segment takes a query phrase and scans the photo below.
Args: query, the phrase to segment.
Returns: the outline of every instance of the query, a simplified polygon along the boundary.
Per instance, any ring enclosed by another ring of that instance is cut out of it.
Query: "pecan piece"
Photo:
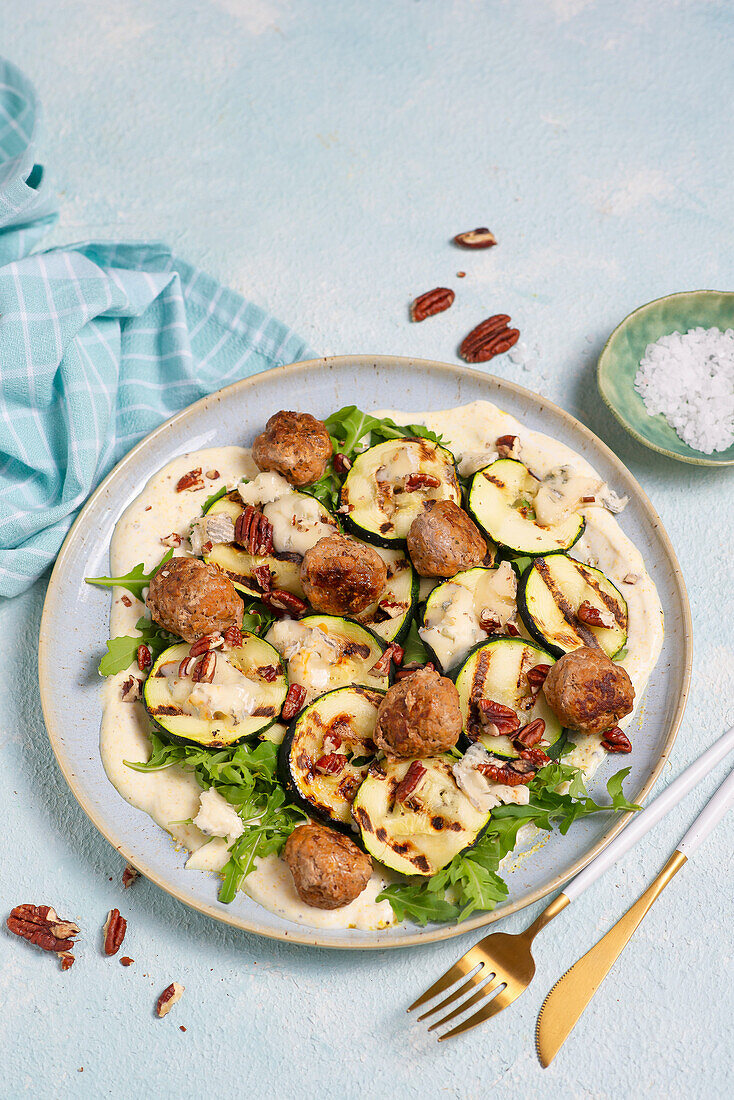
[[[144,671],[152,665],[152,653],[150,648],[145,644],[140,644],[137,649],[137,662],[138,668],[142,671]]]
[[[500,619],[491,608],[483,608],[479,617],[479,622],[480,628],[488,634],[491,634],[499,630],[501,623]]]
[[[512,637],[519,637],[520,633],[519,629],[516,623],[515,623],[510,620],[504,625],[508,635]]]
[[[530,748],[523,748],[520,752],[521,759],[530,763],[534,768],[538,769],[550,762],[550,757],[538,746],[534,746]]]
[[[135,868],[128,864],[123,870],[122,879],[123,888],[127,889],[134,883],[139,876],[139,872]]]
[[[270,665],[257,668],[257,671],[261,678],[270,683],[274,682],[277,678],[279,671],[278,667]]]
[[[132,601],[125,593],[121,597],[121,601],[124,606],[128,607],[128,608],[132,606]]]
[[[484,362],[499,354],[503,353],[515,344],[519,338],[519,330],[507,327],[511,316],[500,314],[491,316],[477,326],[465,337],[460,346],[459,353],[467,362],[474,363]]]
[[[182,540],[180,535],[174,532],[173,532],[160,539],[161,544],[170,547],[177,547],[181,545]]]
[[[193,667],[196,665],[196,658],[189,655],[182,659],[179,665],[179,671],[178,673],[180,678],[185,678],[191,675]]]
[[[300,685],[290,684],[281,712],[281,718],[287,722],[296,717],[304,703],[306,696],[306,689]]]
[[[395,677],[396,681],[404,680],[420,669],[425,669],[431,671],[435,671],[435,666],[430,662],[423,664],[416,662],[410,662],[406,665],[405,665],[395,672]]]
[[[224,647],[232,649],[241,648],[243,644],[243,634],[239,627],[235,625],[228,627],[223,635]]]
[[[496,447],[500,458],[517,458],[519,453],[519,437],[515,435],[506,435],[499,437],[496,441]]]
[[[519,730],[513,738],[514,744],[525,749],[529,749],[536,745],[542,738],[545,731],[546,722],[541,718],[537,718]]]
[[[626,754],[632,752],[632,746],[630,741],[626,734],[617,726],[604,732],[604,736],[601,742],[602,747],[609,753],[621,753]]]
[[[586,625],[609,628],[613,628],[616,622],[611,614],[594,606],[588,601],[583,601],[580,605],[576,613],[578,620]]]
[[[134,960],[130,957],[124,956],[119,959],[121,966],[128,967],[133,964]]]
[[[453,239],[458,246],[470,249],[487,249],[497,244],[496,236],[486,227],[480,227],[473,230],[457,234]]]
[[[116,954],[121,946],[125,936],[127,926],[125,918],[123,918],[117,908],[110,910],[103,929],[103,947],[105,955],[112,956]]]
[[[280,610],[285,611],[296,616],[302,615],[307,609],[307,604],[297,596],[283,590],[277,589],[274,589],[262,595],[262,601],[268,605]]]
[[[347,763],[347,756],[335,752],[331,752],[321,756],[313,765],[315,771],[322,775],[337,776],[341,774]]]
[[[201,659],[193,670],[192,681],[199,683],[209,683],[213,682],[216,668],[217,656],[215,650],[209,650]]]
[[[450,288],[440,287],[423,294],[416,298],[411,305],[410,310],[411,321],[420,322],[431,316],[435,315],[448,309],[454,303],[455,293]]]
[[[157,1014],[159,1018],[163,1018],[170,1010],[182,997],[185,987],[179,983],[173,982],[165,989],[158,999],[156,1007]]]
[[[216,469],[211,469],[206,472],[205,476],[211,480],[215,480],[219,479],[220,475],[219,471]]]
[[[341,475],[348,473],[352,466],[350,459],[344,453],[338,453],[334,455],[333,462],[333,466],[336,473]]]
[[[419,761],[416,760],[411,763],[402,780],[398,786],[395,795],[395,803],[402,803],[416,788],[426,773],[426,767]]]
[[[182,476],[177,483],[176,488],[176,492],[189,491],[194,491],[204,487],[204,482],[201,475],[202,473],[201,466],[190,471]]]
[[[434,475],[420,472],[415,472],[407,475],[404,487],[406,493],[411,493],[423,489],[434,488],[438,488],[441,483],[440,479]]]
[[[131,675],[121,684],[121,697],[122,701],[131,703],[136,701],[142,697],[142,688],[143,680]]]
[[[370,672],[377,676],[383,676],[387,675],[390,669],[391,661],[395,661],[396,664],[400,664],[404,655],[404,649],[395,643],[391,643],[386,648],[376,662],[370,667]]]
[[[197,657],[223,646],[224,642],[223,635],[218,631],[210,634],[201,636],[191,645],[189,653],[191,657]]]
[[[533,693],[537,693],[542,686],[550,670],[550,665],[544,664],[539,664],[527,670],[526,677]]]
[[[263,593],[270,592],[272,588],[272,574],[269,566],[265,565],[257,566],[253,571],[253,575],[259,587]]]
[[[516,770],[508,762],[504,764],[482,763],[478,764],[477,768],[481,773],[494,782],[504,785],[513,786],[529,783],[532,776],[531,774],[522,774]]]
[[[75,956],[68,952],[62,952],[60,955],[61,967],[62,971],[66,971],[72,968],[75,961]]]
[[[21,904],[12,910],[6,921],[9,931],[29,941],[43,950],[56,953],[67,953],[74,945],[74,939],[81,929],[75,923],[60,919],[53,908],[45,905],[37,906],[30,904]]]

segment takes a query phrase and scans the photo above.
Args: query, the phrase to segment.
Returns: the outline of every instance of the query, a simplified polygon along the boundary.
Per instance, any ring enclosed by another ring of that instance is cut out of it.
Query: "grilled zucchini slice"
[[[301,806],[306,813],[345,833],[352,833],[354,828],[350,806],[376,752],[373,737],[379,705],[385,693],[365,686],[352,686],[330,691],[319,697],[302,711],[290,726],[279,750],[279,776],[291,799]],[[338,774],[324,774],[315,768],[317,761],[331,753],[341,758],[334,762]]]
[[[441,583],[430,593],[425,605],[422,624],[419,631],[422,642],[444,672],[460,663],[475,645],[487,639],[489,635],[479,624],[479,617],[485,607],[494,608],[501,600],[502,609],[516,611],[515,597],[516,583],[510,566],[506,564],[502,568],[498,566],[490,568],[478,567],[460,572],[449,580]]]
[[[568,549],[578,540],[584,530],[585,520],[579,513],[573,513],[552,526],[543,527],[536,521],[533,509],[533,499],[540,483],[521,462],[513,459],[498,459],[474,475],[470,484],[467,507],[478,524],[491,539],[516,553],[533,556]]]
[[[328,689],[357,684],[377,688],[388,688],[389,676],[376,674],[370,671],[386,647],[386,643],[368,628],[352,619],[322,614],[313,614],[298,620],[282,620],[272,624],[266,638],[283,656],[287,663],[289,682],[301,685],[306,689],[309,702]]]
[[[367,626],[387,642],[401,642],[407,634],[418,602],[420,580],[404,550],[398,549],[390,549],[375,546],[371,547],[383,558],[387,567],[387,583],[378,601],[354,617],[357,621]]]
[[[403,874],[431,876],[448,864],[459,853],[474,844],[488,825],[490,813],[477,811],[455,782],[452,769],[454,758],[448,754],[420,760],[425,771],[414,790],[401,802],[396,802],[396,793],[413,761],[382,761],[371,770],[360,787],[352,806],[352,814],[359,827],[365,849],[380,863]]]
[[[537,693],[534,704],[526,708],[532,697],[526,674],[528,670],[539,664],[553,665],[554,659],[550,654],[533,643],[520,638],[502,638],[487,641],[477,646],[453,676],[459,695],[464,725],[464,733],[468,741],[479,741],[489,752],[507,759],[516,759],[519,755],[510,738],[505,736],[492,736],[481,732],[477,703],[482,698],[510,707],[518,715],[521,727],[538,718],[545,720],[544,742],[550,747],[561,737],[563,727],[545,700],[542,691]]]
[[[278,551],[262,556],[252,555],[234,542],[214,544],[210,552],[204,555],[204,560],[216,564],[232,581],[237,589],[249,596],[259,597],[262,593],[254,575],[254,570],[260,566],[268,566],[271,572],[273,587],[292,593],[302,599],[304,595],[300,580],[301,554],[293,551]],[[308,494],[295,492],[282,499],[290,501],[292,495],[308,511],[310,516],[325,526],[320,532],[319,537],[324,537],[327,527],[332,534],[338,531],[337,521],[320,502]],[[244,505],[236,490],[215,502],[207,512],[207,516],[226,514],[234,523],[244,509]],[[269,510],[274,505],[266,505],[263,510],[270,519]]]
[[[212,749],[227,747],[264,732],[277,720],[288,690],[286,670],[276,649],[254,633],[243,632],[243,646],[225,652],[217,651],[213,683],[195,683],[190,676],[181,679],[179,672],[180,663],[189,655],[189,643],[177,644],[165,650],[152,667],[143,692],[144,703],[152,721],[169,741]]]
[[[404,546],[411,523],[421,510],[426,500],[447,499],[461,505],[461,491],[452,454],[446,448],[425,439],[401,439],[382,442],[358,455],[342,486],[340,502],[345,530],[373,544],[389,548]],[[439,480],[438,486],[405,491],[406,479],[411,475],[423,474]]]
[[[562,553],[536,558],[523,576],[518,592],[518,604],[521,616],[529,632],[556,657],[582,646],[599,646],[611,657],[624,648],[627,636],[628,613],[627,604],[620,592],[601,570],[584,564]],[[576,616],[579,607],[585,600],[615,624],[609,627],[600,627],[583,624]]]

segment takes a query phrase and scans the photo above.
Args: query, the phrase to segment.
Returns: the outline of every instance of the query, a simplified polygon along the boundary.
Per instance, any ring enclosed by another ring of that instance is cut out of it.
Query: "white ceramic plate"
[[[542,847],[506,876],[510,892],[506,904],[457,926],[401,926],[379,932],[309,929],[278,918],[242,894],[230,906],[217,902],[217,879],[211,874],[183,870],[186,856],[150,818],[124,801],[107,779],[98,751],[101,710],[100,685],[96,667],[108,633],[109,593],[84,584],[84,576],[107,574],[109,544],[116,520],[152,474],[177,455],[200,448],[231,443],[249,445],[271,414],[282,407],[307,410],[321,417],[349,403],[371,410],[388,405],[406,410],[445,409],[480,399],[490,400],[532,427],[564,442],[584,456],[617,491],[631,497],[620,523],[641,551],[660,595],[665,616],[665,643],[638,712],[634,754],[622,761],[632,767],[625,791],[639,802],[648,793],[671,749],[683,713],[691,668],[691,624],[687,595],[673,549],[656,512],[625,466],[597,437],[567,413],[525,389],[484,373],[428,361],[387,357],[352,356],[330,358],[278,368],[232,385],[180,412],[137,445],[108,476],[87,503],[67,537],[51,577],[43,615],[39,647],[39,674],[43,709],[51,743],[69,787],[90,819],[122,856],[167,892],[210,916],[246,930],[282,940],[338,948],[383,948],[442,940],[497,920],[561,887],[621,829],[624,820],[603,814],[575,823],[566,838],[554,832]],[[606,778],[620,766],[620,757],[607,760],[594,779],[593,789],[603,791]]]

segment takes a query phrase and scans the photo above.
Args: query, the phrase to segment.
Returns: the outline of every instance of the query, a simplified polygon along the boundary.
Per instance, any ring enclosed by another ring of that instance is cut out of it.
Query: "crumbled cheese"
[[[281,497],[293,493],[293,487],[287,480],[277,473],[273,472],[262,472],[250,481],[237,483],[235,487],[245,505],[254,505],[265,504],[276,501]]]
[[[333,522],[325,522],[323,508],[316,499],[307,495],[291,492],[266,505],[263,509],[264,514],[273,526],[273,547],[278,552],[298,553],[302,556],[321,539],[334,534],[337,529]]]
[[[212,516],[205,516],[192,521],[189,538],[192,553],[196,556],[202,556],[204,545],[208,542],[212,544],[233,542],[234,536],[234,524],[230,516],[223,513],[219,513]]]
[[[457,466],[459,474],[463,477],[471,476],[479,470],[497,460],[499,455],[496,449],[487,445],[487,447],[479,450],[468,450],[463,452],[460,457]]]
[[[258,705],[259,686],[242,675],[240,683],[196,683],[188,696],[187,703],[196,710],[201,718],[211,721],[220,716],[231,720],[237,725],[251,715]]]
[[[193,824],[201,830],[205,835],[219,837],[226,837],[231,843],[244,833],[244,824],[236,810],[213,786],[200,795],[198,814],[193,819]]]
[[[493,782],[478,770],[478,765],[490,763],[493,759],[479,742],[471,745],[462,758],[454,765],[452,770],[458,786],[464,793],[475,808],[481,812],[487,812],[501,804],[527,805],[529,801],[529,787],[524,784],[513,786]]]

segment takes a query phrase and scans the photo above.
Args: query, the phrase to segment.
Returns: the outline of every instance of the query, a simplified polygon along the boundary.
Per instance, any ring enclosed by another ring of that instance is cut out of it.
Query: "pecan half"
[[[315,771],[321,774],[331,776],[337,776],[341,774],[347,763],[347,756],[334,752],[330,752],[320,757],[313,765]]]
[[[122,701],[131,703],[140,699],[142,695],[142,687],[143,681],[137,677],[131,675],[121,684],[121,697]]]
[[[423,669],[431,671],[435,670],[434,664],[430,662],[423,664],[416,662],[410,662],[396,671],[395,676],[396,681],[400,681],[406,679],[418,670]]]
[[[43,905],[21,904],[12,910],[5,922],[10,932],[29,941],[43,950],[56,953],[67,953],[74,945],[74,939],[80,932],[79,926],[70,921],[60,919],[52,907]]]
[[[232,649],[241,648],[243,644],[243,634],[239,627],[235,625],[228,627],[223,635],[224,647]]]
[[[520,637],[520,631],[516,623],[515,623],[510,620],[504,625],[508,635],[512,637]]]
[[[550,665],[544,664],[538,664],[527,671],[526,675],[528,683],[534,693],[538,692],[545,681],[550,670]]]
[[[194,491],[204,487],[204,482],[202,478],[202,469],[199,467],[190,471],[182,476],[177,483],[176,488],[176,492],[189,491]]]
[[[410,310],[411,321],[420,322],[431,316],[435,315],[448,309],[454,303],[455,293],[450,288],[440,287],[423,294],[416,298],[411,305]]]
[[[273,527],[263,513],[251,505],[247,505],[236,519],[234,527],[234,541],[243,547],[253,556],[261,556],[271,553],[273,549]]]
[[[546,722],[541,718],[537,718],[522,728],[513,738],[514,744],[525,749],[531,748],[541,740],[545,732]]]
[[[496,447],[500,458],[517,458],[519,451],[519,437],[515,435],[506,435],[499,437],[496,441]]]
[[[307,609],[307,604],[297,596],[283,590],[277,589],[274,589],[262,595],[262,601],[268,605],[280,610],[285,611],[296,616],[303,615]]]
[[[521,759],[530,763],[535,768],[539,769],[549,763],[551,758],[538,746],[532,746],[534,747],[521,749],[520,754]]]
[[[605,732],[601,745],[608,753],[621,753],[626,754],[632,752],[632,745],[626,734],[618,727],[615,727]]]
[[[281,718],[287,722],[292,720],[299,712],[306,698],[306,691],[303,686],[295,684],[290,684],[281,712]]]
[[[201,636],[191,645],[189,653],[191,657],[197,657],[223,646],[224,644],[224,636],[218,631],[210,634]]]
[[[142,671],[144,671],[152,665],[152,653],[150,648],[145,644],[140,644],[137,649],[137,662],[138,668]]]
[[[483,725],[494,726],[494,730],[487,728],[486,732],[493,736],[509,736],[520,728],[520,721],[515,711],[511,708],[490,699],[478,699],[478,707],[481,721]]]
[[[474,363],[485,362],[493,357],[506,351],[516,343],[520,335],[519,330],[507,327],[511,316],[500,314],[491,316],[477,326],[465,337],[460,346],[459,353],[467,362]]]
[[[199,683],[209,683],[213,682],[216,668],[217,656],[215,650],[211,650],[205,653],[194,669],[192,676],[193,681]]]
[[[411,763],[402,780],[398,786],[395,795],[395,803],[403,803],[409,795],[414,791],[426,773],[426,767],[419,761],[416,760]]]
[[[122,879],[123,888],[127,889],[136,881],[139,876],[139,872],[135,868],[128,864],[123,870]]]
[[[479,627],[489,635],[499,630],[501,623],[500,619],[491,608],[482,608],[479,618]]]
[[[406,493],[411,493],[422,489],[433,488],[438,488],[441,483],[440,479],[434,475],[420,472],[409,473],[406,478],[404,488]]]
[[[125,918],[122,917],[118,909],[112,909],[109,913],[103,928],[103,947],[105,955],[112,956],[116,954],[121,946],[125,936],[127,926]]]
[[[333,464],[334,469],[337,474],[346,474],[351,469],[352,464],[349,458],[344,453],[338,453],[334,455]]]
[[[599,627],[612,628],[615,624],[613,616],[592,605],[589,601],[583,601],[580,605],[576,613],[578,620],[587,625]]]
[[[188,656],[184,657],[180,663],[178,672],[179,678],[185,678],[191,675],[193,667],[196,665],[196,657]]]
[[[517,769],[517,764],[523,761],[507,762],[502,764],[486,763],[477,764],[477,769],[490,780],[503,785],[514,786],[529,783],[534,775],[534,771],[522,772]]]
[[[182,997],[185,987],[179,983],[173,982],[165,989],[158,999],[156,1007],[157,1014],[159,1018],[163,1018],[170,1010]]]
[[[253,575],[258,585],[262,592],[270,592],[272,588],[272,574],[269,566],[265,565],[257,566],[253,571]]]
[[[470,249],[487,249],[497,244],[496,236],[486,227],[480,227],[473,230],[464,232],[456,235],[453,239],[458,246]]]

